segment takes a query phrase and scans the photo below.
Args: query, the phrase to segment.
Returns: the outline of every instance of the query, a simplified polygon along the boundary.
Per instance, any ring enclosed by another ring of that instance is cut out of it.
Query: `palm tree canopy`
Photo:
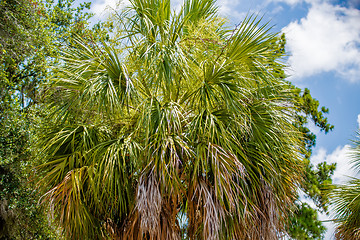
[[[119,13],[114,21],[116,29],[115,40],[111,43],[94,44],[78,39],[76,45],[63,52],[61,65],[55,67],[47,97],[50,121],[57,125],[42,129],[39,143],[41,164],[38,168],[42,175],[40,184],[46,191],[42,202],[49,204],[69,239],[90,238],[141,239],[276,239],[281,234],[284,220],[296,194],[296,187],[301,178],[301,152],[300,135],[294,127],[294,96],[292,88],[278,74],[284,67],[280,60],[280,55],[275,46],[278,38],[267,24],[263,25],[259,19],[249,16],[234,29],[226,28],[226,21],[218,16],[214,0],[186,0],[179,11],[171,11],[170,0],[131,0],[131,6]]]

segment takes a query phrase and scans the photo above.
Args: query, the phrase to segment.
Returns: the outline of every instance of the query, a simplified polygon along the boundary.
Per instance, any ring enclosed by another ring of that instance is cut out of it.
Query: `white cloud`
[[[130,2],[127,0],[96,0],[98,1],[94,1],[90,10],[93,14],[94,13],[97,18],[101,19],[106,18],[110,10],[111,12],[112,10],[122,8],[128,5],[129,5]]]
[[[340,184],[345,183],[348,179],[348,177],[354,177],[355,175],[354,171],[352,169],[351,171],[350,156],[350,145],[347,145],[343,146],[338,146],[333,152],[328,154],[325,148],[320,148],[311,158],[311,162],[315,165],[321,162],[326,161],[328,164],[333,163],[337,163],[336,169],[334,172],[333,178],[333,182],[336,184]]]
[[[360,114],[358,114],[357,119],[358,127],[360,130]]]
[[[360,10],[332,5],[324,2],[320,3],[314,2],[310,7],[307,16],[298,21],[292,22],[282,30],[287,35],[287,47],[290,52],[289,63],[292,70],[291,74],[294,79],[309,76],[323,72],[334,71],[343,77],[351,81],[360,81]],[[288,1],[296,1],[294,0],[285,0]]]
[[[318,218],[320,221],[324,221],[322,223],[327,229],[326,233],[325,234],[324,239],[329,240],[335,240],[335,234],[334,236],[335,230],[335,226],[334,222],[330,221],[332,219],[331,215],[332,217],[331,209],[329,209],[330,213],[329,215],[328,215],[324,213],[318,212]]]
[[[273,2],[278,3],[280,2],[285,3],[293,7],[298,4],[304,3],[305,2],[310,4],[319,3],[323,1],[327,1],[325,0],[267,0],[268,3]]]
[[[303,2],[305,0],[267,0],[267,2],[282,2],[292,6],[296,6],[295,5]]]
[[[219,12],[222,16],[226,17],[230,17],[235,20],[244,19],[244,18],[246,15],[246,13],[244,12],[239,12],[238,10],[241,3],[241,1],[231,0],[218,0],[216,3],[216,4],[219,8]]]

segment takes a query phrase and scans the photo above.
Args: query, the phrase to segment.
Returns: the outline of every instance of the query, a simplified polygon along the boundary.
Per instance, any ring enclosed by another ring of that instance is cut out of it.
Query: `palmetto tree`
[[[360,179],[356,178],[352,178],[350,181],[343,185],[337,186],[331,194],[332,200],[332,205],[335,211],[335,222],[337,225],[335,233],[336,239],[356,240],[360,238]],[[353,167],[358,170],[360,169],[360,145],[359,132],[358,137],[354,142],[354,146],[352,150]]]
[[[61,66],[55,67],[48,101],[52,112],[49,117],[58,127],[43,129],[40,143],[42,164],[38,168],[42,172],[40,184],[46,191],[43,200],[49,204],[68,237],[74,239],[95,238],[134,239],[274,239],[281,233],[283,222],[296,194],[296,185],[300,179],[300,152],[299,135],[293,126],[293,93],[288,84],[275,76],[284,66],[276,59],[279,55],[275,47],[278,36],[269,32],[270,28],[249,16],[234,31],[225,27],[225,21],[217,16],[217,9],[211,0],[186,0],[179,11],[171,13],[170,0],[132,0],[130,7],[120,14],[115,22],[117,27],[117,44],[85,44],[79,39],[76,47],[64,51]]]

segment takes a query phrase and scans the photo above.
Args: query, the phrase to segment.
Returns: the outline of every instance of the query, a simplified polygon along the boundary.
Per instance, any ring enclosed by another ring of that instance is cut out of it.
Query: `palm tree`
[[[218,16],[214,0],[186,0],[180,10],[172,12],[169,0],[132,0],[131,5],[114,20],[117,43],[88,44],[78,38],[77,45],[64,52],[60,66],[54,68],[55,73],[47,96],[49,116],[48,126],[41,131],[39,145],[42,164],[38,167],[42,178],[39,183],[46,191],[43,202],[48,204],[69,239],[95,239],[99,238],[132,239],[275,239],[283,232],[283,223],[296,195],[296,187],[300,179],[300,135],[294,127],[294,93],[288,83],[276,76],[283,67],[274,46],[278,35],[270,32],[271,28],[254,17],[248,17],[233,30],[226,27],[226,21]]]
[[[345,184],[336,187],[331,194],[332,201],[332,205],[335,213],[335,223],[337,224],[335,234],[336,239],[340,239],[353,240],[360,238],[360,179],[356,178],[350,178],[352,179]],[[357,140],[354,141],[354,145],[352,149],[352,155],[353,167],[358,170],[360,166],[360,133],[358,133]]]

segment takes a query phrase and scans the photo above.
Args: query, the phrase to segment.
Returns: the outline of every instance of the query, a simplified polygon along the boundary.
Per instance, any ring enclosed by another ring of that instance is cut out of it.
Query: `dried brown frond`
[[[139,215],[140,221],[140,231],[145,234],[148,233],[151,239],[156,239],[161,235],[160,226],[160,216],[162,201],[162,197],[160,192],[159,185],[153,173],[150,173],[148,176],[144,175],[140,178],[137,191],[136,206]]]
[[[189,202],[188,215],[190,224],[189,229],[189,234],[191,239],[198,237],[202,237],[202,239],[206,239],[215,240],[220,238],[221,225],[224,221],[225,217],[225,212],[218,199],[216,198],[214,190],[204,180],[200,180],[193,194],[192,198],[193,200]],[[202,236],[199,236],[198,229],[202,229]]]

